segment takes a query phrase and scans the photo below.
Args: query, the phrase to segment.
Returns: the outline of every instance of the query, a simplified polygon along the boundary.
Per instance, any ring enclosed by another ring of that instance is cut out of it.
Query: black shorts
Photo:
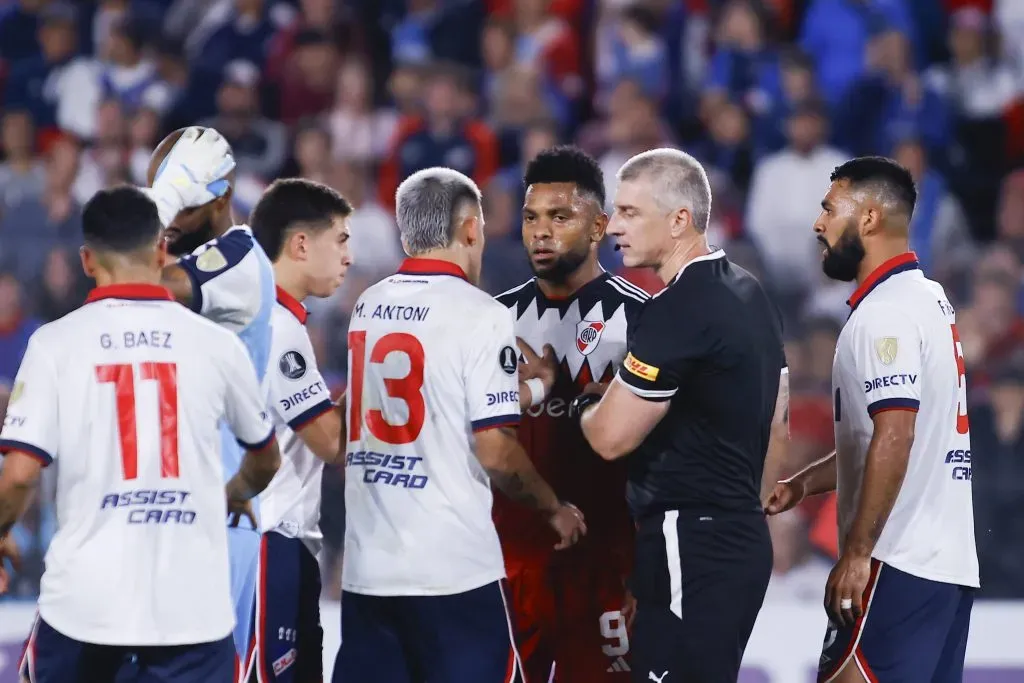
[[[755,513],[700,514],[670,511],[640,521],[631,586],[638,604],[633,630],[633,680],[638,682],[693,683],[737,683],[742,656],[764,598],[770,577],[773,558],[771,541],[765,517]]]

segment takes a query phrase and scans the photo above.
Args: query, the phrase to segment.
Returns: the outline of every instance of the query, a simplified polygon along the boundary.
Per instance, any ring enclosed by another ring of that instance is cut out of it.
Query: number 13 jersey
[[[476,457],[474,432],[519,424],[517,355],[510,311],[467,281],[462,270],[447,261],[407,258],[397,274],[365,290],[355,305],[348,335],[349,363],[347,400],[346,521],[343,585],[345,591],[368,595],[450,595],[474,589],[505,577],[502,553],[491,516],[492,498],[489,477]]]
[[[866,279],[848,301],[853,311],[838,340],[833,370],[834,411],[838,477],[838,514],[840,547],[849,531],[860,500],[867,455],[874,432],[873,417],[887,410],[903,410],[917,412],[914,438],[904,480],[891,513],[875,546],[873,557],[907,573],[929,580],[978,587],[979,573],[974,530],[971,476],[971,455],[963,354],[955,325],[955,314],[941,286],[923,276],[913,252],[888,260]]]

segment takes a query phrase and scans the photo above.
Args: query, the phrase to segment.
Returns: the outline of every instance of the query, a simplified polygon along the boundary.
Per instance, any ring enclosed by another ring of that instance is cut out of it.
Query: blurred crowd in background
[[[784,311],[792,375],[792,471],[833,448],[830,380],[834,349],[852,286],[826,281],[811,230],[832,168],[854,155],[881,154],[897,158],[917,179],[919,195],[911,240],[928,276],[943,282],[955,307],[968,368],[976,518],[984,598],[1024,598],[1024,110],[1024,0],[79,0],[0,0],[0,409],[4,406],[28,337],[37,326],[80,306],[88,288],[77,262],[80,207],[97,189],[122,182],[143,184],[149,154],[165,133],[188,124],[214,125],[232,143],[239,170],[233,201],[240,222],[272,179],[297,175],[322,181],[341,191],[357,209],[352,221],[355,265],[337,296],[310,304],[310,329],[321,365],[336,391],[344,388],[350,306],[365,287],[393,271],[403,256],[392,212],[395,188],[411,172],[434,165],[454,167],[475,179],[484,192],[488,234],[483,285],[496,294],[532,276],[519,235],[523,167],[541,148],[573,142],[600,159],[611,201],[617,168],[633,154],[655,147],[676,145],[707,165],[714,193],[710,239],[762,279]],[[769,598],[819,600],[836,549],[835,500],[824,496],[772,521],[776,563]],[[17,598],[34,596],[54,521],[51,474],[17,533],[26,562],[12,590]],[[335,598],[343,519],[340,472],[325,475],[325,592]],[[603,264],[653,292],[661,286],[650,272],[626,271],[606,244]]]

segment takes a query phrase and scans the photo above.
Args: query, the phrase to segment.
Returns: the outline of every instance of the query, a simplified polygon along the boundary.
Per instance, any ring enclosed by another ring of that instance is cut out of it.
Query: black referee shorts
[[[742,656],[764,598],[771,572],[773,551],[765,516],[755,513],[711,513],[703,515],[682,511],[669,511],[640,521],[631,587],[638,604],[632,639],[632,680],[637,683],[737,683]]]

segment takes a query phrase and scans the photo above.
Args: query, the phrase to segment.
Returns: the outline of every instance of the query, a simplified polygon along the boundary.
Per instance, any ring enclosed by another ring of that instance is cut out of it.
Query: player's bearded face
[[[560,250],[555,247],[556,257],[547,260],[539,261],[531,256],[530,260],[531,268],[537,277],[554,282],[563,282],[578,269],[587,257],[590,249],[590,241],[582,238],[572,244],[564,245],[564,249]]]
[[[851,218],[844,228],[835,244],[831,246],[823,235],[818,237],[825,249],[822,265],[823,271],[829,278],[845,282],[853,281],[857,276],[859,267],[865,256],[865,250],[858,231],[856,220]]]
[[[215,234],[212,211],[205,213],[202,217],[182,215],[189,212],[184,211],[175,219],[165,232],[168,242],[168,252],[174,256],[181,256],[189,254],[213,238]]]

